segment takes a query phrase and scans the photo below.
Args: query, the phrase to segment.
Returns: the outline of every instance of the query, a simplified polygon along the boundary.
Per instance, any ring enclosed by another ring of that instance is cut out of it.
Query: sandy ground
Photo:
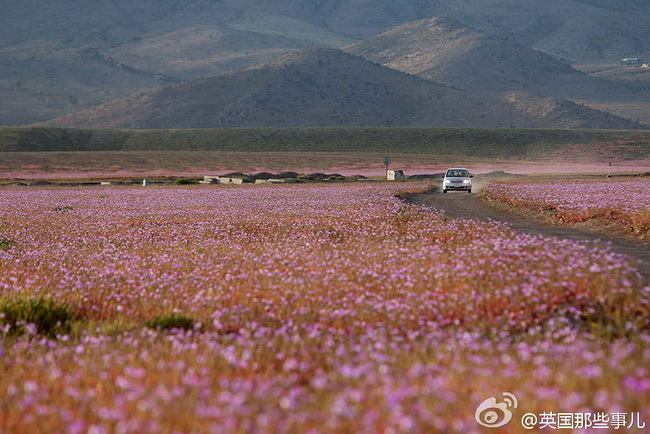
[[[551,237],[584,241],[600,246],[606,245],[616,252],[630,257],[645,280],[646,284],[650,284],[650,246],[643,243],[614,235],[609,235],[582,228],[552,225],[497,209],[487,204],[478,198],[477,194],[468,194],[464,192],[450,192],[446,194],[441,193],[440,189],[436,188],[434,192],[404,195],[404,199],[411,203],[429,206],[444,211],[449,218],[469,218],[483,220],[495,220],[505,222],[515,229],[528,233]]]

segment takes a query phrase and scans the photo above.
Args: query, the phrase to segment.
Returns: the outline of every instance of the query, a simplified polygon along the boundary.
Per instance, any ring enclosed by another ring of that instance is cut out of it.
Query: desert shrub
[[[315,179],[314,176],[307,174],[301,174],[297,176],[297,179],[302,180],[311,180]]]
[[[298,177],[300,175],[296,172],[293,172],[289,171],[291,172],[283,172],[278,174],[277,177],[277,178],[282,179],[294,179]]]
[[[6,238],[0,238],[0,250],[5,250],[5,251],[9,250],[14,247],[16,243],[15,240]]]
[[[256,180],[261,179],[261,180],[265,180],[272,179],[276,177],[277,176],[273,174],[268,172],[258,172],[260,173],[253,174],[251,177]]]
[[[178,314],[167,314],[169,315],[158,316],[151,320],[146,322],[145,324],[148,328],[162,330],[183,330],[187,331],[195,329],[197,322],[192,318]]]
[[[23,299],[5,300],[0,303],[0,326],[6,327],[9,326],[8,331],[9,335],[21,335],[27,333],[44,335],[50,337],[54,337],[58,334],[65,334],[69,333],[75,318],[75,311],[74,307],[63,303],[58,303],[50,299],[37,298],[35,299]]]
[[[199,182],[195,180],[191,180],[182,178],[178,179],[176,179],[173,183],[173,185],[189,185],[198,184]]]
[[[70,211],[68,210],[72,210],[75,208],[72,206],[67,205],[65,206],[58,206],[53,208],[53,211],[59,212]]]
[[[338,174],[332,174],[334,175],[329,175],[327,178],[327,180],[343,180],[347,179],[343,176]]]

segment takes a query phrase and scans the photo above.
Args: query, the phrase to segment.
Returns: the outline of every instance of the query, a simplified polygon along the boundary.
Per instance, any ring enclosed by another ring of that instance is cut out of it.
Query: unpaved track
[[[599,245],[607,243],[615,252],[630,256],[632,261],[636,263],[637,268],[644,277],[646,284],[650,283],[650,246],[631,240],[606,235],[583,229],[546,224],[507,212],[502,211],[488,205],[482,201],[474,194],[468,194],[464,192],[450,192],[446,194],[437,191],[428,193],[410,194],[402,196],[406,201],[414,204],[430,206],[437,209],[444,210],[446,216],[453,218],[470,218],[482,220],[495,220],[507,223],[512,227],[523,232],[564,239],[583,240]]]

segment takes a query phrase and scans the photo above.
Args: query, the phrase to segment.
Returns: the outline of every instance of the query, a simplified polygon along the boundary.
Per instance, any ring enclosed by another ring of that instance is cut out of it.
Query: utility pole
[[[390,158],[388,157],[384,157],[383,162],[385,166],[386,172],[386,179],[388,179],[388,168],[391,162],[392,162]]]

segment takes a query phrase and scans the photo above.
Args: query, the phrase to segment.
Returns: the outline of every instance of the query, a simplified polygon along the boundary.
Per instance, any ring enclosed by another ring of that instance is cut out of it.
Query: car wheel
[[[442,190],[443,193],[447,193],[447,190],[445,189]]]
[[[472,193],[472,190],[470,189],[467,190],[468,193]]]

